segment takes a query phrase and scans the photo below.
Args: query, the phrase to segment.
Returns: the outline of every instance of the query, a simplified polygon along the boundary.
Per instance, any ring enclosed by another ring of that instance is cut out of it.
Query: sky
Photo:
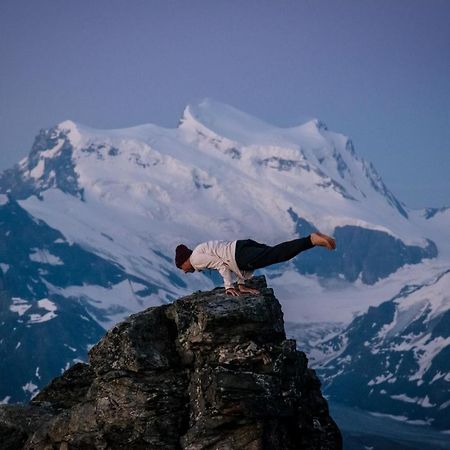
[[[226,103],[275,125],[294,126],[316,117],[326,123],[329,129],[351,137],[358,154],[373,163],[387,185],[399,199],[411,208],[450,206],[450,0],[228,0],[42,0],[36,1],[0,0],[0,171],[11,167],[29,153],[35,136],[41,128],[48,128],[67,119],[96,128],[120,128],[146,123],[175,127],[186,105],[207,97]]]

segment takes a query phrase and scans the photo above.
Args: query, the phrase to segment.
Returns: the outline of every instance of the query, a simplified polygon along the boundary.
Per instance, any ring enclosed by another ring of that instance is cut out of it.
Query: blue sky
[[[450,205],[450,5],[447,0],[328,0],[213,0],[80,0],[76,2],[64,0],[1,0],[0,8],[0,170],[9,167],[27,155],[38,130],[69,119],[98,128],[117,128],[150,122],[175,127],[186,104],[208,97],[224,102],[279,126],[295,125],[316,116],[333,130],[352,137],[358,154],[373,162],[390,189],[410,207]]]

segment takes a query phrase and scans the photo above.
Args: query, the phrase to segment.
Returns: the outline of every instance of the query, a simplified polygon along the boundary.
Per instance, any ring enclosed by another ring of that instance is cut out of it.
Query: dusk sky
[[[27,155],[38,131],[68,119],[97,128],[120,128],[145,123],[175,127],[186,104],[208,97],[228,104],[279,126],[292,126],[316,117],[325,122],[331,130],[351,136],[358,154],[374,164],[389,188],[410,207],[438,207],[450,204],[450,3],[446,0],[310,0],[129,0],[67,0],[0,0],[0,170],[6,169]]]

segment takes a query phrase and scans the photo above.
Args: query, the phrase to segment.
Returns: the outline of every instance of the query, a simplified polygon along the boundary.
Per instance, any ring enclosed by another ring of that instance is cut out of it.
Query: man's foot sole
[[[329,250],[334,250],[336,247],[336,243],[335,239],[331,237],[319,232],[316,232],[312,234],[315,234],[320,238],[315,245],[322,246],[328,249]]]

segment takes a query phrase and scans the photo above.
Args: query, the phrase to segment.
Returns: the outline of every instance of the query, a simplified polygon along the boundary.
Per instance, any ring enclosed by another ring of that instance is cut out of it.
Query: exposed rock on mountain
[[[296,350],[295,340],[286,339],[281,306],[261,276],[251,282],[261,290],[261,294],[228,298],[221,288],[184,297],[169,305],[150,308],[132,316],[112,329],[89,351],[89,364],[76,364],[44,389],[27,406],[5,405],[0,407],[0,439],[5,448],[45,449],[57,444],[58,448],[161,449],[341,449],[342,445],[340,432],[328,411],[328,406],[320,391],[320,382],[309,365],[305,354]]]
[[[339,245],[339,249],[331,254],[325,251],[311,252],[304,254],[301,259],[297,259],[293,262],[297,270],[301,273],[316,274],[322,277],[340,277],[354,283],[359,277],[363,283],[370,285],[387,277],[405,264],[417,264],[425,258],[433,258],[437,256],[438,252],[436,244],[428,238],[426,247],[406,245],[400,240],[383,232],[350,225],[336,227],[333,234]],[[303,236],[318,231],[312,224],[298,217],[291,208],[289,212],[296,226],[298,235]]]

